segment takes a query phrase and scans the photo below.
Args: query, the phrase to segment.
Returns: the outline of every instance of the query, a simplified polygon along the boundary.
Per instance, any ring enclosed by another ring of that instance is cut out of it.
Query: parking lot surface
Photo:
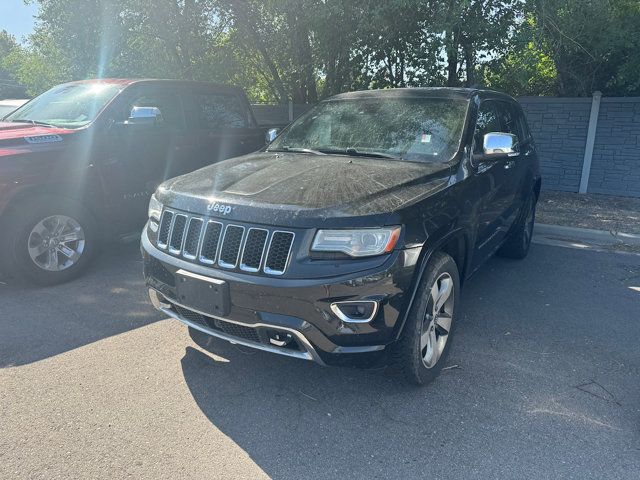
[[[534,245],[528,258],[521,262],[493,259],[465,286],[455,342],[445,370],[438,380],[423,390],[405,386],[387,371],[328,368],[213,341],[208,352],[196,346],[185,327],[156,313],[147,302],[136,245],[103,255],[87,275],[72,283],[43,290],[0,284],[0,478],[413,478],[639,478],[640,459],[640,257]]]

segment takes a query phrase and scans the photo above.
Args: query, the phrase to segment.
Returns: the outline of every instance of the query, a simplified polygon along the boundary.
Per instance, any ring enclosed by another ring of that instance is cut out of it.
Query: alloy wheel
[[[436,280],[430,289],[426,312],[422,323],[420,339],[420,348],[423,365],[427,368],[433,368],[437,363],[445,349],[452,323],[454,303],[454,281],[449,273],[443,272]]]
[[[31,259],[41,269],[53,272],[59,272],[77,264],[85,248],[85,233],[78,221],[70,217],[62,215],[54,215],[45,218],[38,222],[32,229],[28,237],[28,251]]]

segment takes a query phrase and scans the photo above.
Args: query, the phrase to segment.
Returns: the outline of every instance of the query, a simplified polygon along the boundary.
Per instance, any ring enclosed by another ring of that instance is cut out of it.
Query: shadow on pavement
[[[640,338],[639,295],[628,287],[630,271],[640,275],[640,260],[612,255],[536,246],[524,263],[494,259],[465,287],[456,340],[447,363],[450,367],[431,385],[420,390],[398,382],[390,372],[318,367],[311,363],[248,350],[212,338],[204,351],[188,346],[182,361],[183,376],[199,408],[213,425],[238,444],[265,473],[274,478],[560,478],[569,476],[622,478],[639,467],[640,444],[632,426],[637,422],[638,375],[640,366],[636,341]],[[599,455],[584,455],[593,452],[616,454],[617,462],[602,462]],[[616,305],[616,314],[612,319],[610,303],[600,301],[604,296]],[[581,386],[590,382],[599,386],[586,393]],[[602,336],[602,318],[608,318],[607,335]]]
[[[142,267],[138,243],[117,246],[101,254],[83,276],[69,283],[52,287],[38,288],[14,285],[6,278],[0,285],[0,367],[19,366],[47,358],[87,344],[143,326],[163,318],[149,304],[142,274]]]

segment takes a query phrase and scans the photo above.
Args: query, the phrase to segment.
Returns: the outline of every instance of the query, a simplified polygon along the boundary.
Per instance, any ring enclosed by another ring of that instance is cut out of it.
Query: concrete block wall
[[[524,110],[539,153],[544,189],[577,192],[579,187],[586,142],[592,99],[588,98],[562,98],[524,97],[519,99]]]
[[[265,104],[254,104],[252,107],[257,121],[259,125],[285,125],[290,123],[290,106],[286,104],[267,105]],[[297,117],[311,108],[311,105],[301,104],[292,104],[292,110],[293,118],[297,118]]]
[[[595,193],[640,197],[640,98],[603,98],[601,101],[588,188],[588,192]]]

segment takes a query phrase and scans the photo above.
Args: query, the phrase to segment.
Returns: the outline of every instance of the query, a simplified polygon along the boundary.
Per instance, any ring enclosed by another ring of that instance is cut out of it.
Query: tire
[[[418,287],[414,304],[410,312],[400,338],[392,348],[393,363],[409,383],[417,385],[425,385],[433,381],[439,374],[446,361],[451,345],[456,324],[454,315],[458,308],[460,292],[460,283],[457,265],[450,256],[442,252],[436,252],[432,256]],[[441,304],[441,309],[436,305],[436,301]]]
[[[80,205],[70,200],[54,197],[40,197],[19,208],[14,208],[9,214],[4,224],[6,235],[2,239],[4,256],[3,261],[10,275],[29,283],[44,286],[67,282],[79,276],[90,262],[95,253],[97,240],[95,221],[90,213]]]
[[[529,251],[531,243],[535,221],[536,205],[536,196],[532,191],[526,201],[521,215],[516,224],[513,228],[508,237],[498,251],[497,254],[502,257],[514,259],[524,259],[527,255]]]

